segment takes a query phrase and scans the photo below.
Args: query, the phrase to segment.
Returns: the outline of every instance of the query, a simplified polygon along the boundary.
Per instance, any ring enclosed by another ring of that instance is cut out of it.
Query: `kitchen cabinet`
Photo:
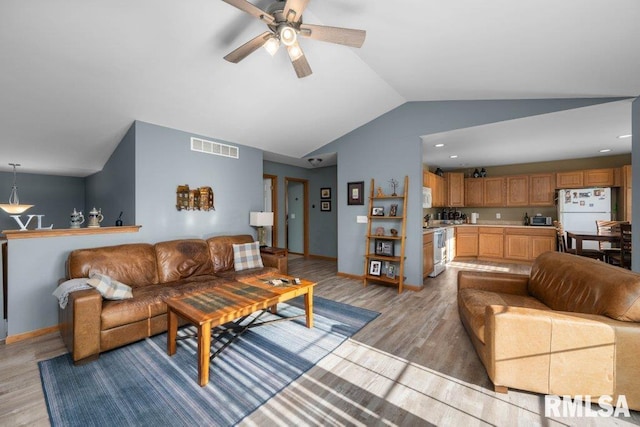
[[[519,176],[509,176],[505,178],[507,191],[507,206],[529,206],[529,175],[521,175]]]
[[[465,198],[464,173],[445,173],[446,191],[446,205],[450,207],[465,207]]]
[[[472,226],[460,226],[455,229],[456,237],[456,257],[474,257],[478,256],[478,227]]]
[[[615,185],[614,174],[614,168],[607,168],[605,169],[595,169],[587,170],[583,171],[583,183],[585,187],[611,187]]]
[[[470,207],[479,207],[483,206],[484,202],[483,195],[483,182],[482,178],[464,178],[464,190],[465,206]]]
[[[621,177],[622,183],[619,194],[618,217],[620,220],[632,222],[632,172],[631,165],[624,165],[622,169]]]
[[[529,176],[529,206],[554,206],[555,190],[555,175],[551,173],[547,173],[543,174],[535,174]]]
[[[506,205],[505,188],[505,177],[495,177],[493,178],[480,178],[483,182],[483,206],[488,207],[500,207]]]
[[[504,243],[504,259],[522,261],[532,261],[543,252],[556,250],[556,231],[552,228],[519,227],[517,228],[505,228]]]
[[[424,233],[423,236],[423,279],[427,277],[434,269],[434,256],[433,237],[433,233]]]
[[[569,172],[558,172],[556,175],[556,180],[557,188],[565,189],[566,188],[583,188],[583,171],[571,171]]]
[[[444,207],[446,204],[446,196],[445,179],[442,177],[428,171],[423,171],[423,186],[431,188],[432,196],[432,207]]]
[[[504,228],[500,227],[480,227],[478,237],[478,257],[497,258],[504,258]]]

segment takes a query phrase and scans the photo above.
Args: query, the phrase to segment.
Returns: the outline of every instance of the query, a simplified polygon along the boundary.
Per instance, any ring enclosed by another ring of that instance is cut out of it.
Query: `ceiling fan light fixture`
[[[280,44],[279,40],[274,36],[274,37],[269,38],[265,44],[264,45],[265,50],[272,56],[274,56],[277,52],[279,48]]]
[[[300,58],[303,54],[302,50],[297,44],[292,46],[287,46],[287,51],[291,60],[291,61],[295,61]]]
[[[284,45],[289,46],[293,46],[296,42],[297,38],[297,34],[294,28],[287,25],[283,25],[279,30],[279,36],[280,40]]]

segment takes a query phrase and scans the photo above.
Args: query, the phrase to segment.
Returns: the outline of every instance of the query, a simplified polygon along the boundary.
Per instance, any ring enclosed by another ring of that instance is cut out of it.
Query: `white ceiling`
[[[640,96],[640,3],[636,0],[485,0],[426,1],[312,0],[304,16],[304,22],[367,29],[367,38],[361,50],[305,39],[300,42],[315,74],[303,79],[297,79],[284,51],[272,58],[261,49],[237,65],[222,60],[224,55],[265,30],[263,23],[219,0],[1,0],[0,15],[0,170],[9,170],[8,162],[22,163],[21,171],[84,176],[100,170],[130,125],[136,119],[266,150],[276,157],[298,159],[406,101]],[[595,121],[603,129],[609,125],[607,106],[556,115],[569,117],[575,130]],[[518,121],[525,126],[541,126],[526,119]],[[264,9],[270,1],[253,0]],[[476,138],[475,145],[485,144]]]

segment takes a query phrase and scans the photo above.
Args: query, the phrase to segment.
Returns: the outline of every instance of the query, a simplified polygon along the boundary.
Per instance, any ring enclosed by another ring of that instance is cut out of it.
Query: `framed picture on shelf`
[[[384,216],[384,207],[372,207],[371,215],[374,216]]]
[[[320,194],[321,199],[331,199],[331,188],[322,188],[321,187]]]
[[[398,205],[396,204],[392,204],[390,207],[390,211],[389,215],[391,216],[395,216],[397,215]]]
[[[394,256],[394,243],[392,240],[380,239],[375,239],[375,254],[385,256]]]
[[[331,211],[331,201],[321,201],[321,205],[320,210],[323,212],[327,212]]]
[[[347,192],[348,196],[348,205],[364,205],[364,200],[363,196],[364,190],[364,180],[359,182],[348,182],[347,186],[349,187]]]
[[[373,276],[381,276],[381,272],[382,262],[377,260],[371,260],[369,264],[369,274]]]
[[[386,277],[391,279],[395,279],[396,271],[396,265],[394,264],[390,264],[387,269],[386,273]]]

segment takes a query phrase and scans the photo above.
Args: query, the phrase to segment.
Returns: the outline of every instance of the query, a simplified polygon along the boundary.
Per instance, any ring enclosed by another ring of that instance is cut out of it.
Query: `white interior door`
[[[273,212],[273,206],[271,186],[271,179],[265,177],[263,180],[264,208],[264,212]],[[273,226],[268,226],[270,227],[265,227],[265,240],[267,246],[273,246],[272,242],[273,242],[272,236]],[[278,220],[274,217],[274,223]]]

